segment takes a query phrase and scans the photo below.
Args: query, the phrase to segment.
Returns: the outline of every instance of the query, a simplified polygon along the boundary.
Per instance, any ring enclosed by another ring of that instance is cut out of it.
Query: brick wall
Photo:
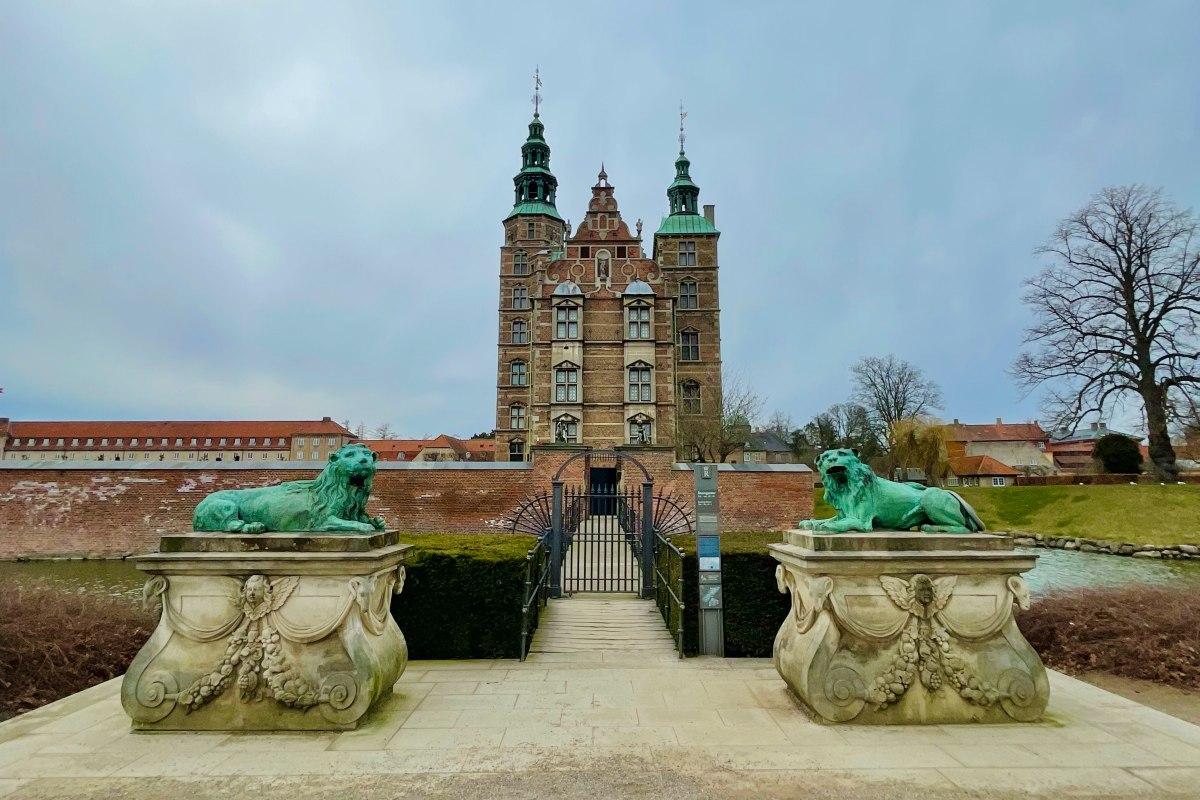
[[[50,468],[0,464],[0,559],[61,556],[115,557],[153,550],[161,533],[190,530],[192,510],[202,497],[216,489],[250,487],[314,477],[317,468],[250,468],[242,464],[210,465],[204,468],[149,465],[120,465]],[[535,449],[533,463],[512,465],[445,462],[379,465],[369,510],[403,531],[484,532],[495,529],[500,520],[525,497],[538,490],[549,490],[553,473],[579,449],[550,447]],[[725,464],[719,474],[722,520],[725,530],[783,529],[812,514],[812,473],[774,468],[731,468]],[[667,490],[690,503],[693,490],[691,471],[676,468],[668,447],[636,453],[654,475],[657,490]],[[568,467],[565,480],[576,484],[584,478],[582,457]],[[632,467],[625,473],[641,483]]]

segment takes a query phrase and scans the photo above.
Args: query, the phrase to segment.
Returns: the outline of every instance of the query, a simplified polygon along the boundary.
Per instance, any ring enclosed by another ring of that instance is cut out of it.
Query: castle
[[[556,210],[557,181],[550,169],[550,151],[536,106],[521,153],[521,169],[514,178],[514,206],[503,222],[504,242],[501,246],[496,411],[496,459],[526,460],[531,445],[558,442],[607,448],[628,444],[670,446],[686,459],[692,442],[719,434],[721,411],[721,369],[718,276],[718,237],[712,204],[698,211],[699,188],[690,177],[682,130],[674,180],[667,189],[669,213],[654,234],[651,255],[645,255],[641,220],[632,233],[621,212],[602,165],[583,220],[572,230]]]

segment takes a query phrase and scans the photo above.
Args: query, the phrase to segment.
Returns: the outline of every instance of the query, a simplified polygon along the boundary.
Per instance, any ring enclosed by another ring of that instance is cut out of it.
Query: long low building
[[[11,421],[0,417],[0,458],[6,461],[102,461],[222,462],[321,461],[344,444],[357,439],[352,432],[329,417],[318,420],[282,421]]]

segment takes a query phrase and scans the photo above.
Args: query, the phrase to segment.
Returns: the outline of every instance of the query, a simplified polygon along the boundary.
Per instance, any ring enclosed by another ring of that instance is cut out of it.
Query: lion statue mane
[[[375,476],[377,455],[363,444],[347,444],[329,455],[329,462],[316,479],[294,481],[258,488],[220,490],[208,495],[197,505],[193,516],[194,530],[204,532],[256,533],[272,531],[368,532],[385,529],[382,518],[366,516],[365,510]]]
[[[984,530],[984,525],[972,507],[955,492],[935,487],[927,487],[914,483],[901,483],[876,476],[869,466],[860,461],[855,451],[848,449],[834,449],[823,452],[816,462],[823,482],[825,501],[836,509],[836,516],[826,519],[800,521],[799,528],[834,533],[857,531],[919,529],[926,532],[968,533]]]

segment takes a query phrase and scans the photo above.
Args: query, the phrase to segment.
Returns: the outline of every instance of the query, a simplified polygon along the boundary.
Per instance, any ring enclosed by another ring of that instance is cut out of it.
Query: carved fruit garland
[[[251,575],[242,585],[240,595],[242,621],[232,635],[222,659],[214,670],[198,679],[180,693],[178,701],[189,713],[203,706],[225,692],[236,678],[239,699],[246,702],[269,697],[286,706],[297,708],[307,708],[328,700],[288,662],[281,646],[281,637],[265,619],[268,614],[281,608],[297,586],[299,577],[291,576],[269,581],[264,575]]]
[[[953,576],[932,579],[923,574],[916,574],[908,581],[892,576],[881,576],[880,581],[889,598],[898,607],[911,615],[901,637],[899,650],[886,670],[874,679],[866,694],[866,699],[882,708],[899,700],[911,686],[914,678],[919,677],[921,684],[932,692],[938,691],[946,681],[966,700],[975,705],[990,706],[1002,697],[1002,693],[990,684],[971,674],[960,657],[952,651],[949,634],[936,620],[935,615],[946,607],[957,579]]]

